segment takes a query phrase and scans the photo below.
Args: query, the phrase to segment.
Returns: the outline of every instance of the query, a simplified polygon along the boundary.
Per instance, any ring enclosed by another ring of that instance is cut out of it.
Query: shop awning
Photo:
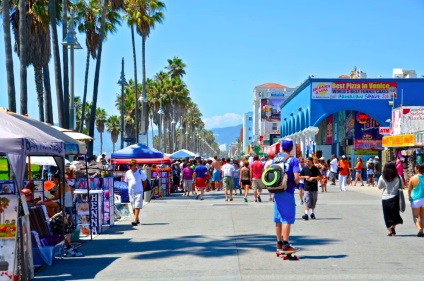
[[[280,151],[280,143],[278,142],[268,147],[268,154],[272,154],[277,155]]]

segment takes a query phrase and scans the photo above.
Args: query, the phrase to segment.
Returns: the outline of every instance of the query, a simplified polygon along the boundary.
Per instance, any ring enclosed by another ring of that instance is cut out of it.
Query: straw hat
[[[135,159],[131,159],[128,163],[128,165],[132,166],[133,165],[137,165],[137,161]]]

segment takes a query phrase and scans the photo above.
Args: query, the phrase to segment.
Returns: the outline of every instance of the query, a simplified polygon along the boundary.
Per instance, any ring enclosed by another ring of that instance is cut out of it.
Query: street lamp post
[[[68,30],[65,38],[61,45],[67,46],[70,51],[70,59],[71,63],[70,68],[70,105],[69,120],[68,129],[74,130],[76,125],[75,122],[75,116],[74,93],[74,49],[82,49],[81,45],[78,42],[74,28],[74,11],[71,6],[70,13],[70,25],[68,26]]]
[[[144,134],[146,138],[146,143],[144,144],[148,145],[147,136],[147,131],[145,129],[144,110],[143,112],[144,104],[145,103],[147,103],[147,100],[144,94],[144,92],[137,101],[141,102],[140,110],[141,112],[140,116],[141,130],[141,134]],[[138,142],[140,142],[139,140]],[[137,137],[138,139],[138,136]]]
[[[124,58],[122,58],[122,66],[121,75],[119,80],[117,84],[121,85],[121,110],[120,108],[121,114],[121,136],[120,134],[121,142],[121,149],[123,149],[124,143],[124,87],[128,85],[128,84],[125,78],[124,69]]]
[[[157,113],[159,114],[159,131],[159,151],[163,151],[162,140],[162,121],[164,113],[163,109],[162,108],[162,101],[160,97],[160,105],[159,109]]]

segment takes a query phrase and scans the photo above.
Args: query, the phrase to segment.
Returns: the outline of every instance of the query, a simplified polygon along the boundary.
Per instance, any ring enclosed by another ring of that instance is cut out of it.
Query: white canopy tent
[[[190,151],[185,149],[181,149],[181,150],[175,152],[170,155],[169,154],[169,158],[174,159],[178,159],[187,158],[192,158],[196,157],[196,154]]]
[[[65,152],[64,142],[49,135],[29,124],[10,116],[7,112],[0,110],[0,153],[7,156],[12,170],[15,176],[17,191],[18,195],[23,186],[24,175],[25,169],[26,157],[31,155],[38,156],[50,155],[54,157],[57,164],[63,171]],[[15,243],[20,243],[19,249],[24,249],[24,242],[27,249],[32,249],[31,243],[31,239],[24,240],[22,230],[26,229],[25,237],[30,237],[29,218],[25,218],[29,215],[22,216],[18,210],[17,229],[18,231],[17,236],[18,238]],[[29,279],[33,276],[33,272],[32,259],[28,260],[32,255],[26,256],[22,251],[13,253],[19,256],[23,267],[21,271],[22,276]],[[15,265],[14,261],[8,261],[14,263],[13,274],[15,273]]]

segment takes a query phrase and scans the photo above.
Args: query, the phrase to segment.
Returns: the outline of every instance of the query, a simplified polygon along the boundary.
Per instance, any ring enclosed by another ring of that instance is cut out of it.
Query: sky
[[[192,99],[198,106],[207,129],[225,127],[241,124],[243,114],[253,110],[253,87],[266,83],[277,83],[291,87],[299,86],[311,74],[318,78],[333,78],[350,72],[356,66],[370,77],[392,77],[393,67],[416,71],[419,77],[424,74],[424,0],[353,0],[269,0],[265,1],[251,0],[236,1],[220,0],[162,0],[167,7],[163,24],[157,25],[146,42],[146,76],[151,78],[167,65],[167,60],[177,56],[186,64],[186,74],[183,79],[187,85]],[[117,84],[121,70],[121,59],[125,59],[125,74],[127,80],[134,78],[134,66],[129,26],[123,23],[116,33],[108,36],[103,48],[98,99],[98,107],[104,108],[109,115],[120,115],[114,104],[115,98],[121,89]],[[84,50],[75,50],[75,96],[82,96],[83,90],[86,53],[85,34],[77,34],[78,39]],[[4,41],[0,40],[0,107],[8,107],[4,52]],[[38,112],[32,67],[28,67],[28,101],[29,115],[38,120]],[[17,108],[19,112],[19,60],[14,54],[14,60]],[[138,80],[141,84],[141,37],[136,37]],[[92,101],[95,61],[90,62],[90,73],[88,89],[88,101]],[[51,85],[54,91],[54,73],[52,56],[50,70]],[[55,93],[52,93],[54,108],[56,104]],[[57,113],[53,116],[57,123]]]

